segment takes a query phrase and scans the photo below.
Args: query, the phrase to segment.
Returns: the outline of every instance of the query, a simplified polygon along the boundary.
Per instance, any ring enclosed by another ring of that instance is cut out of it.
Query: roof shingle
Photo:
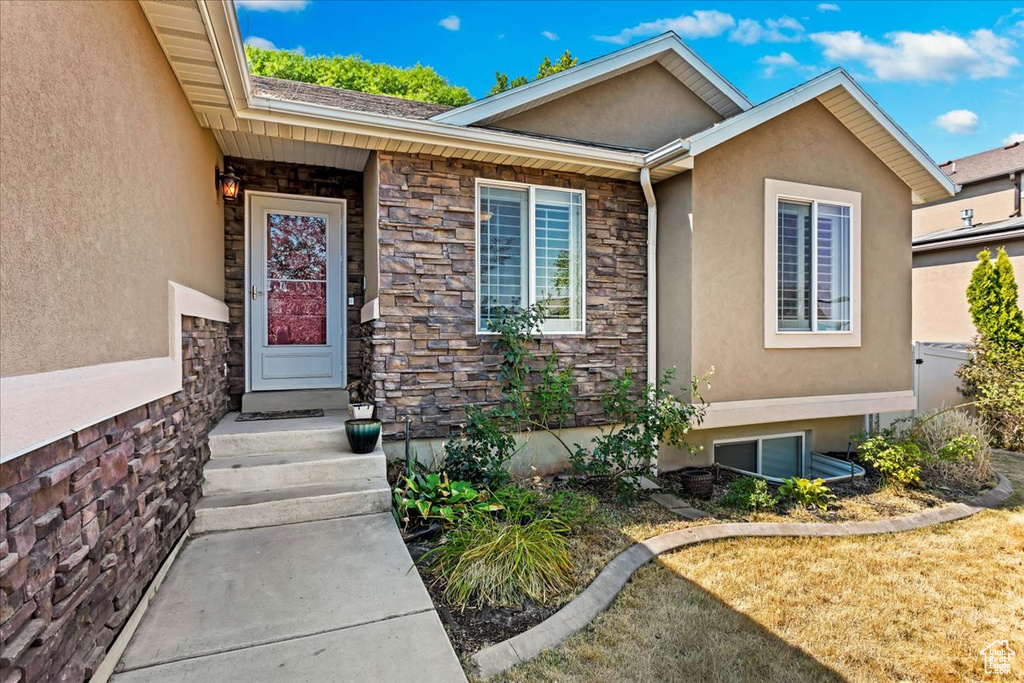
[[[254,93],[261,96],[276,99],[310,103],[347,110],[418,120],[424,120],[452,108],[445,105],[423,102],[385,95],[372,94],[281,79],[252,75],[251,80]]]
[[[965,185],[978,182],[1018,171],[1024,170],[1024,144],[1017,142],[1006,147],[1001,147],[953,160],[939,166],[952,180],[961,185]]]

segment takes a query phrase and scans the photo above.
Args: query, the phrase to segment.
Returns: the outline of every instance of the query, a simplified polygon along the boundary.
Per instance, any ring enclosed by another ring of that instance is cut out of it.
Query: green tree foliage
[[[467,89],[451,84],[431,67],[419,64],[404,68],[366,60],[358,56],[305,56],[293,51],[265,49],[246,45],[246,54],[252,74],[370,93],[395,96],[407,99],[453,106],[460,106],[473,101]]]
[[[571,68],[578,64],[578,58],[572,56],[570,51],[566,50],[557,61],[553,63],[549,57],[545,57],[539,66],[535,81]],[[496,82],[487,95],[494,95],[530,82],[526,76],[519,76],[510,80],[507,74],[500,72],[495,72]]]
[[[1010,450],[1024,450],[1024,315],[1018,302],[1018,288],[1009,258],[1004,248],[999,248],[994,264],[989,250],[982,251],[967,290],[970,311],[979,335],[970,361],[959,369],[957,374],[963,381],[963,393],[973,400],[995,443]]]
[[[1004,248],[999,247],[994,265],[991,260],[991,252],[986,249],[978,254],[979,262],[972,274],[967,293],[972,318],[980,336],[999,349],[1024,349],[1024,316],[1018,302],[1018,290],[1010,260]]]

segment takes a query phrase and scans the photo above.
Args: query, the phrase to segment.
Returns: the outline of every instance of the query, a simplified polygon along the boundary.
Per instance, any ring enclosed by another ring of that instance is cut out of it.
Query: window
[[[803,476],[805,471],[805,458],[804,453],[805,433],[800,433],[788,434],[720,441],[714,442],[714,461],[724,467],[777,480],[797,476]]]
[[[765,219],[765,348],[849,346],[860,346],[860,193],[767,179],[766,184]]]
[[[542,333],[584,333],[584,192],[534,186],[479,182],[478,187],[477,247],[478,261],[478,331],[485,332],[503,308],[522,307],[541,301],[547,303],[548,316],[541,326]]]

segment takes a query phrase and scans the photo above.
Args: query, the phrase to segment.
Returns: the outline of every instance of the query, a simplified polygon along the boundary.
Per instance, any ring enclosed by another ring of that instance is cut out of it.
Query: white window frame
[[[715,448],[719,445],[756,442],[756,471],[752,472],[723,465],[721,467],[733,471],[756,476],[775,483],[781,483],[782,479],[773,477],[768,477],[762,474],[762,444],[763,440],[798,437],[801,439],[801,460],[800,464],[801,472],[793,476],[802,477],[807,470],[808,453],[809,433],[804,431],[775,434],[765,434],[713,440],[712,447],[712,463],[717,464]]]
[[[535,200],[537,190],[549,190],[579,195],[581,202],[580,251],[581,267],[581,294],[580,309],[582,320],[581,331],[546,331],[542,329],[536,330],[535,334],[544,336],[585,337],[587,328],[587,250],[586,191],[569,188],[476,178],[474,195],[475,295],[475,320],[476,334],[485,336],[496,335],[493,331],[481,327],[481,284],[480,239],[481,235],[480,222],[480,188],[486,187],[524,189],[528,191],[528,217],[526,250],[528,263],[527,276],[527,305],[536,304],[536,266],[535,237],[536,233]]]
[[[764,263],[764,348],[845,348],[861,346],[861,193],[854,191],[765,178]],[[812,325],[810,331],[779,331],[778,326],[778,205],[781,200],[810,204],[812,208],[812,287],[817,278],[817,203],[825,203],[850,207],[850,331],[816,331],[816,305],[812,295]]]

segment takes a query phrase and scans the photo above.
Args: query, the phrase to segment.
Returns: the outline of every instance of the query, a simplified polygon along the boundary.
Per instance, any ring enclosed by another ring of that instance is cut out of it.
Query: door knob
[[[254,286],[253,284],[251,292],[252,300],[256,301],[258,297],[260,293],[260,292],[257,288],[255,284]]]

